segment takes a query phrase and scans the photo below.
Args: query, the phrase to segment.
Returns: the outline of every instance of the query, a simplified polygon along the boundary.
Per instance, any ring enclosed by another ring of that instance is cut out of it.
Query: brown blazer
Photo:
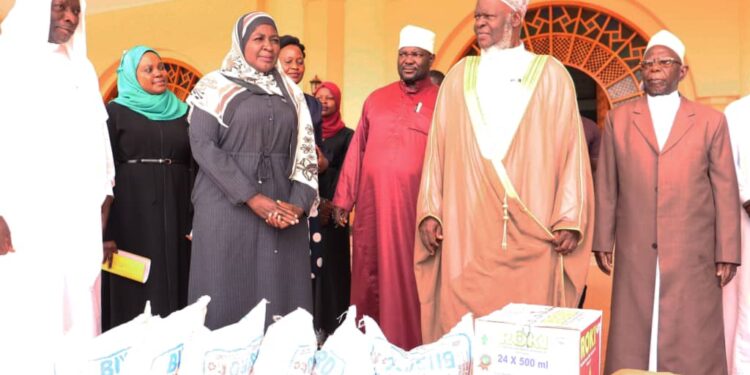
[[[683,98],[667,141],[660,153],[646,99],[642,98],[615,109],[609,114],[602,138],[596,180],[596,220],[593,250],[616,251],[612,299],[612,313],[605,373],[609,374],[621,368],[646,369],[648,364],[656,263],[658,254],[661,283],[659,307],[658,369],[687,375],[726,374],[722,313],[722,294],[715,272],[716,262],[740,263],[740,246],[738,189],[726,119],[720,112]]]

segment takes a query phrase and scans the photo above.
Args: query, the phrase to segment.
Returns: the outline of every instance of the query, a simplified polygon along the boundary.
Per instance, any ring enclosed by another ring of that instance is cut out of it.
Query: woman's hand
[[[118,249],[115,241],[103,241],[103,257],[102,264],[107,263],[110,268],[112,267],[113,255],[118,252]]]
[[[322,199],[318,208],[320,222],[321,226],[327,226],[331,223],[333,216],[333,205],[331,201],[326,199]]]
[[[262,194],[257,194],[249,199],[246,204],[256,215],[265,220],[276,210],[276,204],[273,200]]]
[[[299,223],[299,219],[304,215],[304,210],[298,206],[285,202],[278,200],[275,202],[278,204],[279,210],[284,216],[286,218],[290,218],[294,221],[293,224]]]
[[[299,215],[296,214],[296,210],[292,210],[291,207],[298,208],[292,205],[284,203],[286,207],[282,206],[280,201],[274,201],[268,197],[262,194],[257,194],[246,202],[246,205],[257,215],[269,225],[278,229],[284,229],[292,225],[296,225],[299,221]]]

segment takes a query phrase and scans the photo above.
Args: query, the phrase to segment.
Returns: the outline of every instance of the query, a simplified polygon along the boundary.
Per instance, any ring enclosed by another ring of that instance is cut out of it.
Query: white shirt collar
[[[495,59],[510,59],[517,58],[524,55],[528,53],[525,49],[524,43],[519,43],[519,45],[514,47],[506,48],[502,48],[495,45],[490,47],[486,49],[482,49],[481,54],[482,58]]]
[[[482,51],[481,59],[479,65],[479,75],[482,80],[487,80],[495,81],[489,85],[494,85],[508,81],[519,82],[526,72],[532,60],[534,55],[526,50],[522,42],[518,46],[509,48],[500,48],[496,46],[491,47]],[[483,86],[481,79],[478,86]]]
[[[657,107],[661,107],[666,106],[673,107],[675,106],[679,107],[680,101],[680,96],[678,90],[673,91],[671,94],[655,96],[647,95],[647,99],[650,109]]]
[[[681,99],[677,90],[667,95],[653,96],[647,95],[647,100],[655,133],[660,150],[664,147],[669,135],[681,103]]]

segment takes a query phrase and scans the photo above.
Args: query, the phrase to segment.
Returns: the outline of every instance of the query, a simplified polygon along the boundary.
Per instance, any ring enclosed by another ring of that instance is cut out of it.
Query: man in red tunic
[[[351,300],[361,314],[369,315],[376,320],[389,340],[404,349],[410,349],[421,344],[419,303],[413,267],[413,256],[416,225],[416,203],[420,182],[425,148],[438,90],[428,76],[434,57],[434,32],[414,26],[406,26],[401,31],[397,66],[400,80],[374,91],[365,101],[361,118],[346,156],[333,201],[335,219],[342,225],[355,205],[356,215],[353,227],[352,278]]]

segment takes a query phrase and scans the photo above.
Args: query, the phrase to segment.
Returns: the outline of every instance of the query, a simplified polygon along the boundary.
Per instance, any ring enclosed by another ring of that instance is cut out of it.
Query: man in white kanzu
[[[726,374],[722,311],[722,289],[733,277],[740,262],[739,210],[738,189],[726,119],[720,112],[682,97],[677,87],[687,74],[684,45],[676,36],[664,30],[651,37],[641,64],[641,68],[646,96],[620,106],[609,113],[602,136],[596,176],[596,221],[593,247],[599,267],[609,275],[615,260],[611,309],[612,313],[605,369],[606,375],[623,368],[654,371],[667,371],[686,375]]]
[[[730,375],[750,373],[750,270],[740,267],[734,280],[723,289],[723,301],[726,348]],[[739,188],[741,226],[742,260],[743,265],[750,263],[750,96],[746,96],[728,105],[725,111],[729,127]]]
[[[102,258],[102,232],[112,195],[114,170],[106,125],[107,116],[98,88],[97,76],[86,55],[84,24],[85,0],[53,0],[49,1],[18,1],[1,25],[0,44],[0,166],[0,311],[0,374],[46,374],[54,372],[52,360],[62,339],[84,339],[94,337],[99,331],[99,297],[98,280]]]

